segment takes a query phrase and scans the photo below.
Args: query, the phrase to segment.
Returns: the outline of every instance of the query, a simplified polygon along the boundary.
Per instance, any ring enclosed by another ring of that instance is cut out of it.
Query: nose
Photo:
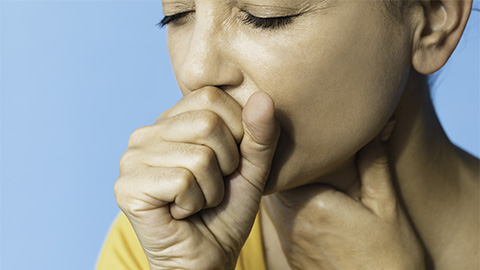
[[[190,33],[190,37],[189,44],[185,47],[183,63],[179,72],[180,76],[179,80],[188,91],[193,91],[208,86],[214,86],[224,90],[240,85],[244,79],[241,70],[235,62],[235,57],[229,49],[229,42],[222,33],[222,23],[210,18],[203,21],[198,17],[202,16],[198,13],[195,24]]]

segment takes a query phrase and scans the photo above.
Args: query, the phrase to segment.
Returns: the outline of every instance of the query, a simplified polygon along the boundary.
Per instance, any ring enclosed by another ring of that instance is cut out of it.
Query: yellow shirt
[[[97,262],[96,270],[145,270],[149,269],[148,262],[134,231],[125,215],[121,213],[114,222],[106,239]],[[251,232],[239,256],[235,270],[266,270],[258,215]]]

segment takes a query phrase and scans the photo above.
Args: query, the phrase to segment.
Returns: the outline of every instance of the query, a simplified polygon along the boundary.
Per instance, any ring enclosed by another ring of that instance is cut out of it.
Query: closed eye
[[[191,13],[191,11],[186,11],[188,12],[184,12],[172,15],[165,16],[157,25],[161,27],[164,27],[169,24],[177,22]]]
[[[250,24],[254,27],[256,28],[269,29],[276,29],[284,27],[292,22],[294,17],[297,17],[298,15],[289,16],[275,17],[266,18],[258,17],[252,15],[247,13],[247,14],[243,20],[245,23]]]
[[[295,17],[300,15],[283,16],[279,17],[268,17],[270,18],[257,17],[247,13],[243,21],[248,24],[252,24],[251,25],[256,28],[269,29],[276,29],[284,27],[292,22]],[[171,23],[176,23],[191,13],[191,11],[186,11],[188,12],[184,12],[172,15],[165,16],[157,25],[163,28],[167,25]]]

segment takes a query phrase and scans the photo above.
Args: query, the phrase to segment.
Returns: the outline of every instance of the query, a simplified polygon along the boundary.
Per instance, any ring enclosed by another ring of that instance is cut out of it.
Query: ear
[[[449,58],[459,41],[468,20],[472,6],[472,0],[425,0],[419,2],[423,10],[423,14],[417,13],[419,20],[414,32],[412,62],[413,66],[418,72],[426,75],[433,73],[442,67]]]

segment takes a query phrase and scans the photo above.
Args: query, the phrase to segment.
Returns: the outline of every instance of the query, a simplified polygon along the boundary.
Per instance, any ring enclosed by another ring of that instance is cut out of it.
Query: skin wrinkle
[[[289,3],[291,6],[291,0],[286,6],[279,5],[278,1],[273,1],[273,5],[259,4],[254,2],[249,4],[249,1],[231,1],[232,8],[237,5],[240,7],[246,6],[238,9],[246,9],[247,11],[254,10],[266,12],[267,16],[270,14],[277,17],[282,16],[276,11],[279,11],[284,16],[296,14],[301,14],[315,10],[307,1],[300,1],[295,8],[288,7]],[[171,15],[193,10],[195,9],[195,5],[194,1],[163,1],[163,8],[165,15]],[[415,5],[416,1],[406,0],[397,1],[393,0],[385,0],[385,8],[388,14],[393,15],[400,20],[406,8]],[[332,5],[334,3],[340,0],[323,0],[317,8],[322,9]],[[386,19],[390,19],[389,15]]]
[[[189,134],[200,114],[208,121],[215,116],[203,114],[210,107],[222,108],[211,112],[230,117],[233,111],[224,108],[237,105],[243,115],[230,118],[243,123],[243,139],[239,144],[233,140],[223,142],[219,151],[225,161],[241,158],[236,171],[225,179],[225,198],[219,206],[203,210],[185,219],[172,221],[179,233],[189,224],[188,230],[183,230],[188,241],[174,252],[183,253],[188,263],[189,255],[203,249],[229,256],[212,242],[204,240],[206,231],[215,237],[220,245],[233,246],[242,244],[260,206],[262,232],[268,269],[282,270],[333,267],[337,269],[358,269],[360,264],[375,269],[425,269],[423,254],[427,255],[427,269],[468,269],[478,265],[472,259],[478,252],[478,245],[470,239],[478,238],[478,221],[472,217],[472,212],[478,212],[478,160],[454,147],[445,134],[435,114],[423,73],[430,73],[442,66],[452,52],[463,30],[471,2],[442,0],[434,2],[445,10],[430,7],[429,2],[416,2],[415,8],[406,8],[410,3],[386,4],[382,1],[276,1],[272,0],[240,1],[191,0],[187,1],[165,1],[175,8],[175,4],[196,5],[187,19],[168,24],[167,39],[174,73],[184,98],[174,106],[185,118],[168,115],[169,121],[159,121],[156,127],[143,130],[152,140],[139,143],[140,153],[152,144],[167,145],[162,135],[174,130],[173,138]],[[152,222],[143,227],[138,239],[161,249],[169,245],[155,240],[169,228],[155,226],[175,216],[166,215],[165,204],[159,204],[156,214],[148,217]],[[278,28],[243,21],[243,13],[251,8],[255,16],[272,16],[300,8],[307,11]],[[232,128],[224,120],[215,124],[222,126],[193,138],[185,137],[181,143],[204,144],[209,147],[217,146],[223,130]],[[185,190],[165,177],[159,177],[158,183],[191,198],[206,195],[198,190]],[[396,121],[387,145],[373,143],[392,119]],[[204,98],[212,98],[212,90],[235,103],[216,102],[191,110]],[[123,185],[135,189],[137,181],[150,189],[154,185],[143,182],[148,176],[140,175]],[[151,191],[162,199],[171,195],[163,189]],[[459,22],[449,25],[433,19],[448,15],[447,22]],[[198,215],[202,216],[203,224],[188,223]],[[124,161],[127,173],[138,168]],[[203,262],[217,264],[216,257],[211,255]],[[395,18],[393,6],[399,8],[401,20]],[[176,150],[166,147],[165,155],[175,157],[169,153]],[[122,209],[132,206],[124,202],[118,202]],[[273,125],[279,124],[281,131],[277,145],[278,131]],[[186,170],[194,165],[183,160]],[[257,106],[269,102],[276,107]],[[211,171],[220,169],[207,163]],[[264,183],[263,203],[259,205]],[[240,148],[240,157],[234,150]]]
[[[162,3],[164,14],[167,15],[172,15],[185,12],[190,11],[195,9],[195,3],[191,1],[182,1],[184,2],[174,1],[176,2],[163,1],[163,5]]]
[[[319,1],[316,5],[312,5],[307,1],[301,1],[298,3],[290,1],[286,3],[281,3],[281,1],[275,1],[271,4],[261,4],[253,2],[247,1],[237,1],[241,3],[239,6],[241,10],[246,10],[247,12],[259,12],[258,17],[277,17],[293,15],[303,14],[319,10],[320,9],[325,9],[332,5],[337,0],[325,0]],[[255,13],[253,13],[253,15],[258,15]]]

